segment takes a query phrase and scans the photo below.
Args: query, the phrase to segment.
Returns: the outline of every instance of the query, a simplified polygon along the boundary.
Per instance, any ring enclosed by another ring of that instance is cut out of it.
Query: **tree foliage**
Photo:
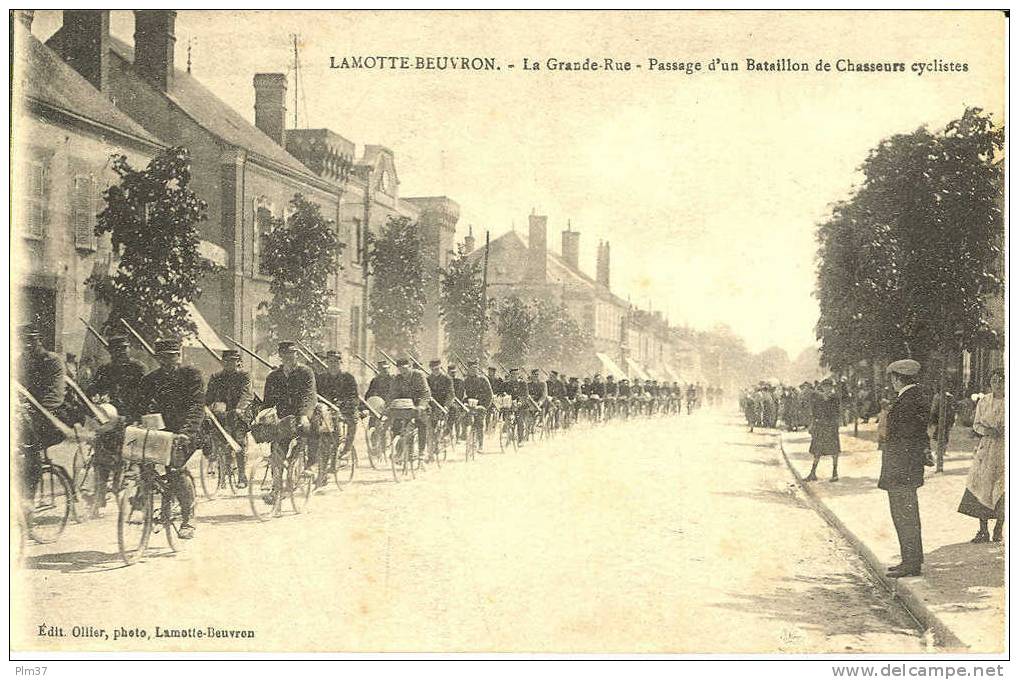
[[[861,168],[866,181],[847,202],[836,205],[830,217],[819,226],[816,294],[821,309],[817,330],[824,362],[835,369],[844,368],[864,359],[886,359],[909,355],[924,361],[932,352],[956,346],[972,346],[985,329],[985,297],[1000,292],[1003,283],[998,266],[1003,242],[1002,167],[997,158],[1003,147],[1004,129],[975,107],[937,133],[923,128],[881,141],[869,154]]]
[[[289,201],[293,211],[286,219],[278,218],[273,221],[262,251],[262,266],[271,279],[270,288],[272,300],[258,304],[264,314],[259,318],[265,331],[266,346],[271,347],[281,340],[299,340],[319,350],[330,299],[334,292],[329,286],[330,279],[341,269],[340,258],[343,247],[338,238],[334,222],[323,217],[320,207],[298,193]]]
[[[369,300],[370,305],[369,324],[378,347],[391,354],[408,351],[416,352],[417,335],[420,331],[426,301],[424,287],[424,273],[417,225],[408,218],[391,216],[379,236],[369,239],[368,262],[373,279]]]
[[[499,339],[499,350],[496,355],[497,360],[508,368],[524,366],[529,355],[534,325],[534,313],[532,308],[517,296],[509,296],[501,300],[496,307],[495,324]]]
[[[103,197],[105,205],[94,228],[97,237],[110,232],[113,251],[119,258],[117,270],[112,276],[94,274],[85,281],[99,300],[109,305],[110,311],[105,329],[121,331],[118,319],[123,319],[140,329],[151,329],[161,336],[191,336],[197,329],[189,314],[189,304],[201,297],[201,279],[217,270],[216,265],[199,254],[199,223],[206,219],[207,205],[189,187],[191,179],[190,158],[185,147],[176,147],[161,152],[142,170],[134,169],[124,155],[112,155],[113,169],[121,179],[105,191]]]
[[[440,294],[439,307],[445,330],[446,343],[449,350],[465,360],[481,360],[485,359],[484,342],[489,326],[489,318],[482,278],[481,263],[475,258],[468,258],[463,245],[440,274]]]
[[[533,324],[528,354],[528,358],[533,366],[548,368],[564,368],[572,371],[584,365],[585,360],[589,360],[593,353],[593,341],[591,336],[570,313],[566,305],[553,301],[540,299],[532,303]]]

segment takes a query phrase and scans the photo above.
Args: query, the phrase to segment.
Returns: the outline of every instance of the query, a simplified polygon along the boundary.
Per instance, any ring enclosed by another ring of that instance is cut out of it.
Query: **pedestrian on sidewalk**
[[[841,451],[839,435],[839,429],[841,418],[841,401],[834,382],[829,378],[822,381],[819,389],[814,398],[811,413],[811,423],[808,429],[811,435],[811,442],[809,451],[813,456],[812,469],[804,481],[817,481],[816,471],[822,456],[829,455],[833,457],[832,482],[838,481],[838,458]]]
[[[988,522],[992,518],[996,520],[993,532],[993,541],[1001,542],[1004,519],[1004,475],[1005,471],[1004,428],[1004,372],[999,368],[990,375],[992,393],[982,396],[977,405],[972,428],[980,437],[966,483],[966,488],[958,512],[979,519],[979,530],[971,542],[984,543],[989,541]]]
[[[921,365],[914,360],[905,359],[891,363],[886,370],[897,395],[887,415],[887,433],[882,456],[882,464],[878,487],[887,491],[891,516],[898,538],[902,562],[888,569],[888,576],[894,578],[920,575],[923,559],[922,537],[917,490],[923,483],[925,452],[929,446],[927,427],[930,403],[917,383]]]

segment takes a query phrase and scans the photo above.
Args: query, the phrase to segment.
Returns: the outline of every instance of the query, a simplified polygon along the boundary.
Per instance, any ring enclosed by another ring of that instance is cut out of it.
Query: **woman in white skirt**
[[[974,417],[973,428],[980,438],[967,480],[965,491],[958,512],[979,519],[979,530],[972,543],[985,543],[992,539],[988,531],[989,519],[996,519],[992,537],[995,542],[1001,542],[1004,519],[1005,448],[1004,443],[1005,415],[1004,392],[1004,372],[999,369],[991,374],[991,393],[981,397],[977,404]]]

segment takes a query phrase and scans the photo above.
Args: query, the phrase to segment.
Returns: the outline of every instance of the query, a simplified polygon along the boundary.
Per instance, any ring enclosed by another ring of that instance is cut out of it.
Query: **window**
[[[360,339],[360,308],[357,306],[352,306],[350,317],[350,339],[349,344],[352,351],[359,353],[361,352]]]
[[[261,275],[268,275],[269,273],[263,261],[263,256],[267,242],[268,237],[272,230],[274,219],[271,210],[271,206],[260,198],[255,205],[255,216],[254,220],[255,234],[254,245],[255,251],[254,256],[257,269],[255,272]]]
[[[26,162],[25,177],[27,178],[26,211],[23,234],[27,239],[42,240],[45,235],[45,229],[48,218],[47,204],[48,182],[48,168],[46,163],[40,159],[34,158]]]
[[[71,218],[74,235],[75,247],[80,250],[92,251],[96,250],[96,238],[94,230],[95,212],[94,195],[95,180],[91,174],[75,174],[72,181],[71,200]]]
[[[360,264],[362,259],[363,240],[362,227],[362,223],[360,219],[354,217],[353,224],[353,241],[354,249],[352,255],[354,264]]]

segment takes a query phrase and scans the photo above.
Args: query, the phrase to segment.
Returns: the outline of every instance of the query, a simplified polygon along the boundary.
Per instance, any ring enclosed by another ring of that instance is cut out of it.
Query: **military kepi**
[[[903,359],[895,361],[888,365],[886,372],[890,373],[894,373],[906,376],[915,376],[919,374],[921,367],[920,363],[912,359]]]
[[[173,338],[159,338],[154,343],[154,352],[157,354],[179,354],[181,351],[181,343],[179,339]]]
[[[277,353],[281,355],[286,352],[296,352],[296,343],[289,341],[282,341],[278,343]]]

